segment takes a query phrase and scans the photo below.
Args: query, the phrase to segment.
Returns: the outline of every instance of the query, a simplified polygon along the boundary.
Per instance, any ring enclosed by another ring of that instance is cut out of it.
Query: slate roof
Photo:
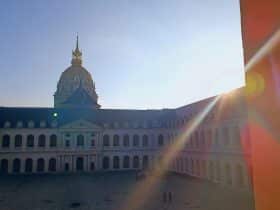
[[[162,124],[164,122],[168,119],[172,118],[175,114],[174,110],[167,109],[159,110],[138,110],[104,109],[82,108],[83,109],[73,108],[22,108],[4,107],[0,107],[0,128],[4,126],[5,122],[10,122],[12,127],[16,127],[17,122],[19,121],[23,122],[23,127],[27,127],[27,123],[32,120],[35,124],[35,127],[39,127],[40,122],[44,120],[47,124],[47,127],[50,127],[52,122],[55,121],[57,122],[59,126],[81,119],[89,121],[96,124],[103,125],[103,124],[124,123],[128,122],[129,123],[136,122],[140,123],[146,122],[150,128],[155,120],[156,120]],[[55,112],[58,116],[54,117]]]

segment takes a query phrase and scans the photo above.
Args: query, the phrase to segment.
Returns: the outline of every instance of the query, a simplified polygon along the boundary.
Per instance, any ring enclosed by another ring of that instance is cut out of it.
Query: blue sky
[[[70,65],[71,57],[71,51],[74,47],[76,33],[79,33],[81,47],[83,54],[83,65],[91,73],[96,84],[96,90],[99,96],[99,101],[103,108],[135,108],[140,109],[163,108],[174,108],[239,87],[244,83],[243,66],[243,57],[241,37],[239,6],[239,0],[226,1],[222,0],[118,0],[92,0],[74,1],[70,0],[26,1],[2,0],[0,4],[0,73],[0,106],[38,106],[49,107],[53,106],[53,97],[60,74]]]

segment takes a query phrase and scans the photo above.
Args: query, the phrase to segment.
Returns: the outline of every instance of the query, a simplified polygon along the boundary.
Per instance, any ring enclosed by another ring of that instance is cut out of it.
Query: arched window
[[[223,128],[223,136],[224,140],[223,138],[224,144],[225,146],[229,146],[230,142],[229,135],[229,131],[227,127]]]
[[[133,168],[139,168],[139,157],[138,156],[134,156],[133,159]]]
[[[123,146],[128,147],[130,144],[129,139],[129,135],[127,134],[125,134],[123,138]]]
[[[199,177],[200,175],[201,172],[200,171],[200,161],[198,160],[196,160],[196,173]]]
[[[8,173],[8,160],[7,159],[3,159],[2,158],[1,163],[0,173],[4,174]]]
[[[229,164],[227,163],[225,166],[225,170],[226,180],[227,184],[231,185],[232,183],[232,179],[231,168]]]
[[[103,136],[103,146],[110,146],[109,139],[109,134],[108,136],[107,134]]]
[[[205,147],[205,132],[202,130],[200,133],[200,143],[201,147]]]
[[[17,147],[21,147],[22,145],[22,135],[16,135],[15,138],[14,146]]]
[[[9,148],[10,144],[10,136],[8,135],[4,135],[3,138],[2,143],[2,147],[5,148]]]
[[[27,147],[34,147],[34,136],[32,135],[28,135],[27,138]]]
[[[119,157],[118,156],[114,156],[113,159],[113,168],[115,169],[119,169],[120,168]]]
[[[80,135],[77,136],[77,146],[84,146],[84,136],[80,134]]]
[[[161,133],[158,137],[158,146],[163,146],[164,144],[164,138],[162,134]]]
[[[148,140],[148,135],[144,134],[146,135],[143,135],[142,139],[142,143],[143,147],[147,147],[149,143]]]
[[[128,169],[126,168],[130,168],[130,157],[128,156],[124,156],[123,163],[123,168]]]
[[[105,156],[106,157],[103,157],[102,163],[103,169],[107,170],[108,169],[109,169],[110,164],[109,157]]]
[[[113,146],[119,146],[119,135],[114,135],[113,138]]]
[[[17,158],[13,160],[13,172],[15,173],[19,173],[20,171],[21,164],[20,159]]]
[[[55,158],[51,158],[49,161],[49,165],[48,170],[50,172],[55,172],[56,170],[56,159]]]
[[[46,136],[42,134],[39,136],[38,142],[38,146],[41,147],[45,147],[46,143]]]
[[[133,137],[133,146],[139,146],[139,136],[135,134]]]
[[[207,147],[211,147],[212,145],[212,131],[210,128],[207,132]]]
[[[188,158],[185,158],[185,165],[184,163],[185,167],[185,172],[188,172],[188,167],[189,163],[188,162]]]
[[[143,157],[143,169],[148,169],[149,167],[149,159],[147,155],[146,155],[144,156]]]
[[[199,136],[198,132],[195,132],[195,147],[198,148],[199,146]]]
[[[37,172],[43,172],[44,171],[45,163],[43,158],[41,158],[37,160]]]
[[[216,162],[216,180],[219,181],[221,180],[221,174],[220,163],[218,159]]]
[[[57,136],[54,134],[50,136],[50,147],[56,147],[57,145]]]
[[[214,180],[214,166],[213,161],[210,161],[209,164],[209,176],[210,180]]]
[[[206,177],[207,173],[206,160],[202,160],[202,164],[201,162],[202,166],[202,176],[205,177]]]
[[[236,169],[237,180],[238,186],[243,187],[244,185],[244,175],[242,166],[239,164],[237,164]]]
[[[26,158],[25,165],[25,172],[30,173],[32,172],[33,164],[33,160],[29,158],[27,160]]]
[[[240,147],[241,145],[241,138],[239,129],[236,125],[236,127],[234,127],[234,137],[233,141],[235,142],[236,147]]]

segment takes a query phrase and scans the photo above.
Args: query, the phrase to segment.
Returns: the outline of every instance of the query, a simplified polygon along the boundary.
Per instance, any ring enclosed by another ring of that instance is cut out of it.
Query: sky
[[[30,1],[12,0],[2,0],[0,6],[0,106],[53,107],[53,96],[61,73],[70,66],[71,58],[71,52],[75,45],[76,34],[79,33],[79,44],[83,54],[83,65],[92,75],[102,108],[145,109],[175,108],[215,95],[229,91],[244,84],[243,56],[241,34],[239,0],[143,0],[139,1],[125,0],[85,0],[81,1],[67,0]]]

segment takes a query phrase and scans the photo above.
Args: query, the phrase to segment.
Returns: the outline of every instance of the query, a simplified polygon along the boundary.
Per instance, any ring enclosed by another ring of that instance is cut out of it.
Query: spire
[[[79,38],[77,34],[76,41],[76,47],[74,51],[72,51],[72,62],[71,60],[72,65],[81,65],[82,63],[82,53],[79,49]]]

